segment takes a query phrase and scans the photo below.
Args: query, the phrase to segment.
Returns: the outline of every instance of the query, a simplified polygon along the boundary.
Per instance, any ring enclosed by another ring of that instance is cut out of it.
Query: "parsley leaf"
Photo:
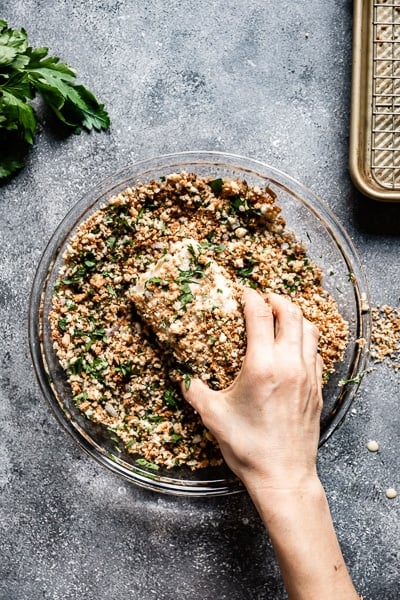
[[[156,464],[149,461],[143,458],[140,458],[135,461],[137,465],[153,470],[159,470],[160,467]]]
[[[184,372],[183,377],[185,388],[188,391],[190,388],[192,377],[189,373],[185,373]]]
[[[10,175],[22,167],[29,146],[33,144],[37,125],[37,116],[30,102],[38,92],[47,105],[53,112],[58,120],[77,134],[83,129],[100,131],[107,129],[110,123],[109,117],[104,107],[88,89],[75,83],[76,77],[75,71],[56,57],[48,57],[48,48],[29,48],[27,34],[24,29],[16,30],[10,29],[5,20],[0,20],[0,179]]]
[[[208,182],[209,187],[211,188],[215,196],[217,197],[221,196],[223,188],[223,179],[219,178],[218,178]]]
[[[169,389],[164,392],[163,398],[169,408],[177,408],[177,396],[175,391]]]

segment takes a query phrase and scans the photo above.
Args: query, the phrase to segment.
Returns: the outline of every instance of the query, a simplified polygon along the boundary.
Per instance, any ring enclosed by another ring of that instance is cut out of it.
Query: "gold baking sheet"
[[[400,201],[400,0],[390,1],[354,0],[352,98],[351,107],[350,154],[350,172],[354,183],[362,193],[376,200],[385,201]]]

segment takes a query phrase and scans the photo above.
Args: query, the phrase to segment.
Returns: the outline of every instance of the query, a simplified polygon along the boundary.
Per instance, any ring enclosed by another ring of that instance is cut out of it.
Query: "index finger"
[[[290,347],[290,350],[301,356],[303,348],[303,315],[301,309],[295,304],[281,295],[269,293],[269,301],[276,319],[276,342]]]
[[[311,322],[304,318],[303,323],[303,356],[305,360],[306,364],[315,365],[316,358],[318,350],[318,345],[320,334],[318,328]]]
[[[247,352],[255,355],[262,356],[265,354],[265,348],[271,346],[274,341],[274,318],[271,306],[267,303],[259,293],[250,288],[245,288],[243,296],[247,339]]]

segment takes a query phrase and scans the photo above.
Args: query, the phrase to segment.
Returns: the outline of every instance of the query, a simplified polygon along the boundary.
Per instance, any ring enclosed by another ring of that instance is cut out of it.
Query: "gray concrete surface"
[[[109,109],[113,125],[108,133],[63,137],[43,128],[38,134],[26,168],[0,188],[0,320],[1,336],[0,417],[0,600],[118,600],[126,597],[141,600],[278,600],[286,597],[271,546],[255,511],[246,495],[208,500],[177,499],[147,492],[127,484],[83,455],[57,424],[42,397],[31,366],[27,337],[27,304],[35,268],[53,230],[86,189],[131,161],[189,148],[224,150],[260,159],[296,177],[325,199],[351,235],[367,272],[373,304],[385,302],[399,307],[399,264],[400,206],[378,205],[357,194],[351,184],[347,168],[351,76],[352,4],[349,0],[318,1],[224,0],[149,0],[141,3],[133,0],[16,0],[0,3],[0,15],[13,27],[26,27],[32,46],[44,46],[77,69],[80,80],[96,93]],[[383,364],[365,379],[347,420],[320,452],[319,467],[345,557],[359,591],[366,600],[399,600],[399,499],[387,500],[384,489],[399,486],[399,376]],[[382,449],[375,455],[365,450],[369,438],[378,440]]]

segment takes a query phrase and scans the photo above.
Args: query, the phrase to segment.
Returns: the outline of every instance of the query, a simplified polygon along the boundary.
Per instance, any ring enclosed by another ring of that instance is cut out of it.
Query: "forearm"
[[[274,490],[248,485],[249,492],[265,524],[275,550],[285,584],[290,600],[355,600],[359,598],[350,579],[335,533],[326,497],[320,481],[316,477],[303,488],[296,490]]]

